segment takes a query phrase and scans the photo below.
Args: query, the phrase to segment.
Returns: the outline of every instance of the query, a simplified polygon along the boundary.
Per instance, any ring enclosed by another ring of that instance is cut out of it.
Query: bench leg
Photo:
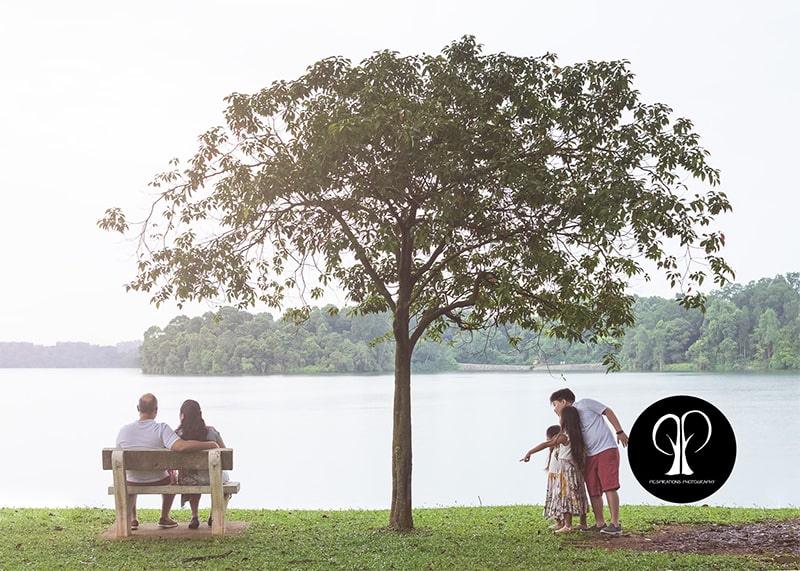
[[[115,494],[115,509],[116,513],[115,524],[116,537],[120,538],[130,536],[130,528],[132,516],[132,506],[135,501],[135,495],[128,494],[123,458],[121,450],[115,450],[112,456],[113,479]]]
[[[115,535],[119,538],[131,536],[132,508],[136,499],[136,495],[131,495],[125,494],[125,499],[115,498]]]
[[[212,530],[211,528],[212,535],[224,535],[226,527],[226,516],[227,506],[232,494],[225,494],[220,506],[215,506],[212,501]]]
[[[228,499],[223,493],[222,488],[222,478],[221,461],[219,449],[211,449],[208,454],[209,470],[209,482],[211,486],[211,499],[212,535],[225,535],[225,516]]]

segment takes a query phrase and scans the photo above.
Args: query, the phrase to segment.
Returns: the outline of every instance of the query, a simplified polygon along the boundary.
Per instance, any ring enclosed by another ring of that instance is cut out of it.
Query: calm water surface
[[[136,369],[0,369],[0,380],[6,396],[0,403],[0,421],[6,441],[4,456],[12,460],[0,472],[0,507],[113,507],[113,498],[104,494],[112,475],[102,470],[100,449],[113,446],[119,426],[137,418],[136,405],[140,393],[155,392],[160,402],[158,419],[177,427],[179,406],[186,397],[200,401],[207,423],[218,427],[227,445],[235,449],[234,478],[243,484],[230,506],[241,508],[343,509],[348,508],[383,509],[389,507],[392,377],[327,377],[193,378],[144,376]],[[517,462],[529,447],[543,440],[546,427],[557,422],[547,399],[552,391],[568,386],[580,397],[596,398],[613,408],[628,431],[638,415],[658,398],[687,393],[710,401],[726,415],[736,433],[738,452],[735,468],[726,485],[703,503],[743,507],[800,507],[797,475],[800,470],[800,377],[796,375],[621,374],[536,372],[514,373],[482,373],[418,375],[412,379],[414,459],[413,506],[417,507],[541,504],[545,494],[544,452],[527,464]],[[622,504],[664,504],[644,490],[631,474],[624,451],[620,493]],[[158,507],[157,497],[142,497],[143,507]]]

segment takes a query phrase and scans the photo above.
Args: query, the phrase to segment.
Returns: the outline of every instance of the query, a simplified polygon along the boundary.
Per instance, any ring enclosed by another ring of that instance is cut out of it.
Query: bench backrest
[[[127,470],[149,470],[154,471],[168,469],[201,470],[207,470],[209,466],[208,461],[208,450],[185,452],[177,452],[165,449],[124,449],[124,465]],[[233,449],[223,447],[220,451],[222,470],[233,470]],[[103,470],[112,470],[112,454],[117,448],[104,448],[102,452]]]

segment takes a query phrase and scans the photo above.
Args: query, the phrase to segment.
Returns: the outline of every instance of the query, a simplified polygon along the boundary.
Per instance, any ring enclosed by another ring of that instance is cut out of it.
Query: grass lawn
[[[168,570],[172,569],[269,570],[493,570],[539,569],[564,571],[601,570],[734,570],[798,568],[768,554],[725,556],[587,549],[577,533],[557,536],[550,532],[538,506],[415,509],[415,531],[401,534],[387,530],[388,511],[311,511],[229,510],[229,521],[246,521],[250,525],[241,535],[195,539],[138,539],[110,540],[99,537],[114,523],[114,510],[95,508],[44,509],[0,508],[0,571],[23,569],[58,570]],[[800,517],[800,509],[727,508],[684,506],[622,506],[624,530],[635,532],[651,531],[663,523],[743,523],[781,520]],[[140,520],[156,522],[158,511],[140,509]],[[172,515],[185,527],[189,519],[188,510],[173,510]]]

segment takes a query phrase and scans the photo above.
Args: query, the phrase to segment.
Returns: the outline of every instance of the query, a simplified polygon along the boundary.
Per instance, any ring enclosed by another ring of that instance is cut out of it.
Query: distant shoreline
[[[538,372],[579,371],[605,371],[605,367],[601,363],[578,364],[547,364],[525,365],[485,364],[477,364],[459,363],[457,370],[460,372],[525,372],[523,371]]]

